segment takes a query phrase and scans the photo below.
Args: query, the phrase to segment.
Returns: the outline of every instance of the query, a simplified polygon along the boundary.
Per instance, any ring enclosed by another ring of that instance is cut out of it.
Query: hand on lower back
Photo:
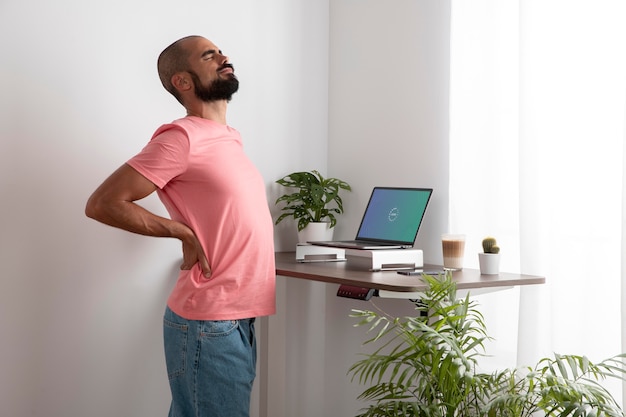
[[[188,241],[183,241],[183,262],[180,266],[181,270],[190,270],[197,263],[198,263],[205,277],[208,278],[211,276],[211,270],[209,262],[200,242],[194,235],[193,238]]]

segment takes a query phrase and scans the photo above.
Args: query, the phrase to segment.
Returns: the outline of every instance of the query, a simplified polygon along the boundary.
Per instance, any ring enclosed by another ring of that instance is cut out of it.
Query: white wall
[[[210,37],[230,56],[242,84],[231,105],[228,121],[242,132],[247,151],[266,179],[270,201],[279,194],[273,180],[296,169],[319,169],[349,181],[356,190],[345,199],[349,211],[336,231],[339,237],[353,234],[372,185],[431,186],[436,190],[418,241],[428,260],[438,261],[437,235],[444,229],[447,215],[447,100],[449,1],[430,0],[298,0],[168,1],[162,0],[93,2],[80,0],[49,2],[3,0],[0,4],[0,296],[0,402],[3,415],[43,417],[153,416],[165,415],[169,401],[161,344],[161,316],[180,261],[177,242],[134,236],[85,219],[83,209],[87,197],[105,177],[144,145],[158,125],[183,115],[182,109],[159,85],[155,67],[156,56],[169,42],[191,33]],[[279,308],[284,314],[269,319],[269,324],[284,333],[272,358],[284,352],[284,361],[271,364],[280,384],[270,388],[273,406],[292,415],[353,415],[355,389],[343,378],[358,340],[350,339],[349,303],[335,297],[336,287],[279,280]],[[277,249],[292,249],[296,233],[285,223],[277,227]],[[309,350],[322,347],[306,364],[298,362]],[[155,197],[144,202],[151,209],[164,213]],[[300,337],[315,328],[317,336]],[[300,370],[314,370],[311,378]]]
[[[376,0],[332,0],[331,5],[330,82],[329,129],[329,171],[355,185],[355,191],[346,197],[346,206],[351,210],[336,230],[339,235],[352,238],[358,227],[362,213],[373,186],[433,187],[434,191],[415,245],[423,249],[426,261],[442,263],[439,236],[447,228],[448,198],[448,102],[450,1],[417,0],[395,0],[391,2]]]
[[[372,188],[376,185],[430,187],[435,190],[416,243],[423,250],[426,261],[441,263],[440,234],[447,229],[448,199],[448,98],[450,1],[380,0],[331,0],[330,8],[329,173],[349,182],[355,190],[345,196],[346,212],[336,229],[336,238],[353,238]],[[279,299],[283,308],[270,324],[270,370],[282,375],[275,380],[270,376],[270,382],[285,381],[273,394],[276,400],[267,415],[274,417],[354,416],[364,404],[356,399],[364,387],[350,381],[347,372],[359,355],[372,349],[361,345],[368,338],[363,328],[354,328],[355,321],[348,316],[354,308],[380,308],[392,314],[409,315],[413,313],[412,303],[402,300],[374,299],[368,303],[336,297],[337,286],[281,277],[283,287],[279,287]]]

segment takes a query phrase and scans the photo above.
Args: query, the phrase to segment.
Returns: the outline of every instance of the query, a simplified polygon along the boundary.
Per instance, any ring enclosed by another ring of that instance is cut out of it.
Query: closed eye
[[[213,59],[216,52],[222,55],[222,51],[220,50],[216,51],[216,50],[211,49],[203,52],[201,56],[203,58],[201,59],[208,60]]]

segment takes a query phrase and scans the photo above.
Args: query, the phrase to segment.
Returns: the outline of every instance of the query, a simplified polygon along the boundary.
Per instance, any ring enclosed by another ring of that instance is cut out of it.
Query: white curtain
[[[626,120],[626,0],[452,0],[450,130],[450,230],[467,234],[466,265],[477,266],[476,253],[484,236],[493,234],[501,244],[501,269],[546,276],[546,285],[527,287],[480,300],[485,308],[508,313],[495,315],[496,338],[507,339],[513,331],[516,341],[511,366],[533,365],[539,358],[557,353],[583,354],[597,361],[625,351],[622,330],[626,310],[622,286],[626,247],[623,243],[625,214],[624,147]],[[622,385],[617,382],[606,383],[618,399],[622,396]],[[511,296],[519,310],[511,314]]]

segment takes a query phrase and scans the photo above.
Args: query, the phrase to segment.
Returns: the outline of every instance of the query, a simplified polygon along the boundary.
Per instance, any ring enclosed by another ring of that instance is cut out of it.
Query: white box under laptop
[[[415,269],[423,266],[423,252],[413,246],[433,190],[428,188],[374,187],[367,205],[356,236],[354,240],[310,242],[312,245],[345,249],[345,257],[349,265],[361,269],[365,269],[373,271],[392,269]]]
[[[423,267],[423,251],[419,249],[387,249],[375,250],[345,249],[345,257],[349,266],[358,269],[362,269],[370,271],[401,270],[407,269],[411,270]]]
[[[298,243],[296,246],[296,261],[305,263],[310,262],[321,262],[342,261],[346,261],[345,254],[345,249],[340,248],[317,246],[306,243]]]

